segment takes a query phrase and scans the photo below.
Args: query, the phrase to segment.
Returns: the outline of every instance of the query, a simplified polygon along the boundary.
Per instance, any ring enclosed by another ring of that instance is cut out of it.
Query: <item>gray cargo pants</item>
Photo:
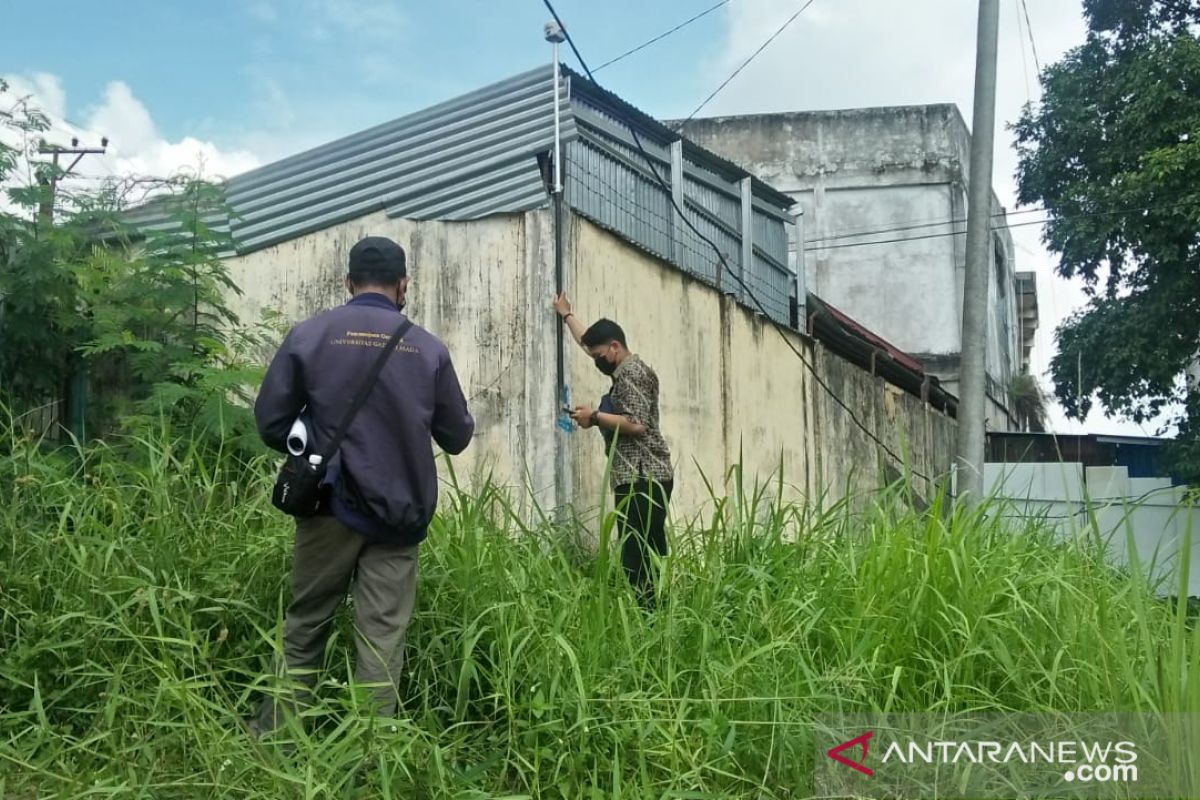
[[[293,560],[292,597],[284,624],[282,664],[277,664],[277,671],[298,684],[297,693],[266,697],[249,728],[260,736],[283,725],[285,710],[294,711],[310,699],[335,615],[353,579],[353,603],[356,651],[355,682],[369,686],[375,715],[394,716],[398,703],[397,680],[404,662],[404,641],[415,604],[418,545],[404,546],[368,541],[330,515],[298,520]]]

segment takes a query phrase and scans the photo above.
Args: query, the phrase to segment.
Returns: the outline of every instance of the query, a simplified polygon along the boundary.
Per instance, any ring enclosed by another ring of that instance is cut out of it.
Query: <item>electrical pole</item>
[[[53,224],[54,207],[58,181],[72,172],[84,156],[92,154],[102,155],[106,153],[108,138],[103,137],[99,148],[80,148],[78,138],[72,139],[70,147],[51,146],[43,142],[39,147],[38,152],[45,155],[52,155],[51,169],[40,176],[39,181],[43,188],[38,214],[39,225],[49,226]],[[63,155],[75,155],[76,157],[68,168],[59,172],[59,158]]]
[[[39,145],[39,153],[53,156],[51,166],[38,177],[42,189],[38,212],[38,228],[40,232],[48,234],[53,225],[54,210],[58,181],[63,177],[68,176],[86,155],[102,155],[106,153],[108,138],[102,136],[100,148],[80,148],[78,138],[73,138],[70,147],[51,146],[44,142]],[[74,356],[69,380],[64,388],[67,427],[77,440],[81,442],[85,439],[86,399],[88,383],[86,371],[78,356]],[[59,160],[62,155],[75,155],[69,167],[60,171]]]
[[[978,502],[982,496],[985,447],[985,425],[986,357],[985,346],[991,248],[990,231],[999,14],[999,0],[979,0],[976,70],[970,160],[966,261],[962,315],[962,339],[960,369],[958,431],[958,451],[955,467],[958,497],[970,503]]]
[[[55,151],[49,151],[44,144],[38,151],[42,153],[53,152],[52,168],[47,172],[43,172],[39,179],[39,183],[42,187],[38,213],[38,221],[39,229],[45,230],[53,224],[53,210],[58,178],[59,153]]]

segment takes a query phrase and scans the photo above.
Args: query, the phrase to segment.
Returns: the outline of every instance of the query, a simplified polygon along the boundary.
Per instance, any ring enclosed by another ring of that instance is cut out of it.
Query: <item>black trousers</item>
[[[622,562],[630,582],[636,591],[640,602],[648,609],[655,606],[655,582],[652,555],[665,556],[668,550],[665,529],[668,507],[673,488],[673,481],[660,482],[649,479],[640,479],[632,483],[619,486],[614,491],[622,546]]]

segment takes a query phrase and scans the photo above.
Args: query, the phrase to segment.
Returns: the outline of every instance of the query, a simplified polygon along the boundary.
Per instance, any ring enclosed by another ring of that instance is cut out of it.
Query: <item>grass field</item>
[[[140,442],[134,454],[104,450],[54,457],[10,436],[0,449],[0,797],[302,798],[327,797],[804,797],[810,795],[813,715],[835,710],[1200,710],[1200,635],[1177,604],[1153,600],[1143,581],[1104,566],[1094,542],[1056,543],[1036,525],[1014,531],[978,512],[912,511],[898,494],[883,494],[867,513],[771,506],[735,491],[717,525],[673,531],[677,550],[668,561],[664,607],[644,619],[607,549],[588,555],[573,532],[523,526],[499,491],[445,495],[442,514],[422,551],[418,612],[409,636],[402,719],[386,723],[358,713],[353,687],[346,687],[348,630],[344,620],[332,641],[319,704],[280,743],[254,744],[239,727],[263,689],[286,598],[290,541],[289,522],[268,507],[269,462],[239,468],[164,440]]]

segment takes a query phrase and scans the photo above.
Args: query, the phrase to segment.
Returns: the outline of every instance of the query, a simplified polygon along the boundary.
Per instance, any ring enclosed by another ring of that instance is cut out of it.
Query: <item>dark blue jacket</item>
[[[329,509],[345,524],[370,538],[410,544],[423,540],[437,505],[438,483],[432,443],[453,455],[461,453],[471,441],[475,425],[445,344],[415,324],[390,356],[372,392],[350,426],[336,456],[330,460],[326,483],[331,486]],[[270,365],[254,406],[258,429],[266,445],[285,452],[287,432],[303,408],[310,423],[308,453],[321,449],[331,438],[381,348],[404,318],[389,299],[377,293],[362,293],[343,305],[294,326]]]

